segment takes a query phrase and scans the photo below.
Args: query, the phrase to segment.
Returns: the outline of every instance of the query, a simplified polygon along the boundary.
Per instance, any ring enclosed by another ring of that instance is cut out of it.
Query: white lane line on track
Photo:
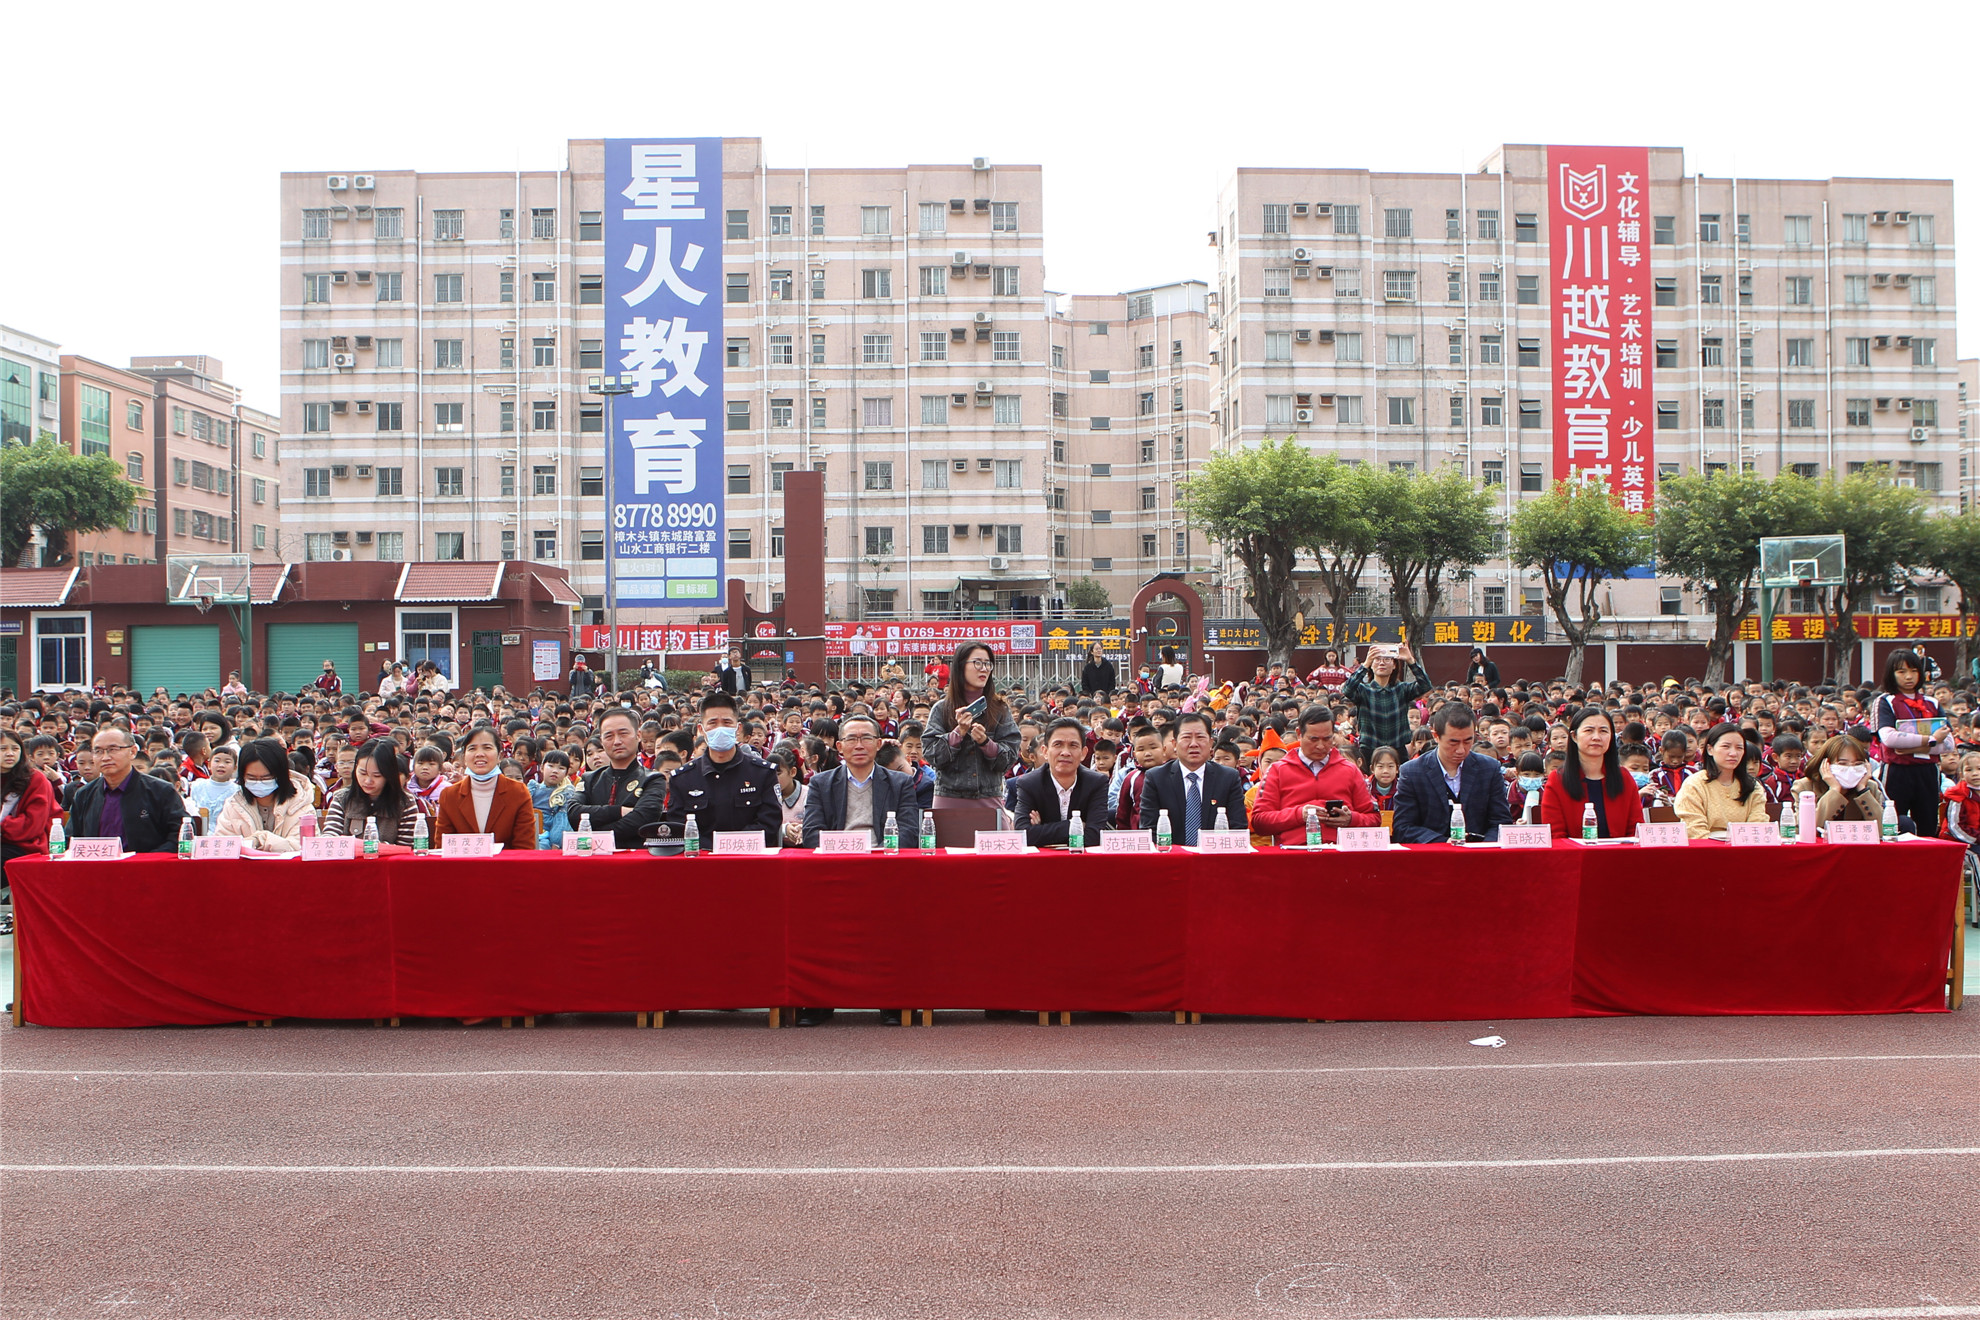
[[[1899,1320],[1912,1317],[1980,1317],[1980,1306],[1919,1305],[1908,1307],[1801,1310],[1755,1312],[1667,1313],[1632,1315],[1610,1314],[1587,1316],[1546,1316],[1440,1317],[1436,1320]]]
[[[1056,1068],[718,1069],[517,1069],[396,1071],[378,1070],[321,1070],[0,1068],[0,1076],[221,1077],[310,1079],[435,1079],[532,1077],[555,1078],[869,1078],[1085,1076],[1305,1076],[1459,1072],[1463,1073],[1736,1065],[1749,1066],[1831,1063],[1940,1062],[1980,1062],[1980,1053],[1898,1055],[1730,1057],[1467,1064],[1254,1068]]]
[[[0,1164],[0,1174],[132,1174],[143,1173],[365,1175],[388,1174],[467,1175],[505,1174],[699,1176],[731,1178],[833,1176],[1124,1175],[1553,1169],[1585,1167],[1797,1162],[1873,1159],[1980,1156],[1980,1147],[1956,1147],[1525,1158],[1499,1159],[1348,1161],[1148,1165],[770,1166],[407,1165],[29,1164]]]

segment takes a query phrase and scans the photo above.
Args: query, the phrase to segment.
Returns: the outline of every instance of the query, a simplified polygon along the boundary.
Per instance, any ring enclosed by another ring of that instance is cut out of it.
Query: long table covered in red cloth
[[[290,1017],[502,1016],[789,1005],[1195,1012],[1339,1019],[1464,1020],[1616,1014],[1853,1013],[1943,1010],[1962,847],[1920,841],[1878,846],[1811,845],[1738,851],[1705,842],[1684,850],[1561,844],[1545,851],[1419,846],[1382,853],[1263,851],[1250,855],[821,856],[791,851],[759,858],[577,858],[525,853],[474,861],[398,856],[367,861],[20,861],[9,866],[17,907],[18,1011],[49,1027],[196,1024]]]

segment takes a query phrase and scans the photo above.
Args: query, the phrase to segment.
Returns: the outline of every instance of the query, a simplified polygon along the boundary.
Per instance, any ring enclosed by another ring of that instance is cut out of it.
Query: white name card
[[[1140,830],[1105,831],[1098,836],[1098,851],[1104,854],[1129,853],[1151,853],[1155,851],[1154,839],[1146,832]]]
[[[1729,822],[1728,827],[1728,842],[1735,847],[1746,846],[1779,846],[1782,842],[1776,823],[1769,822]]]
[[[1022,854],[1026,847],[1026,837],[1023,831],[975,831],[975,849],[978,854]]]
[[[474,834],[454,834],[450,833],[441,838],[441,857],[446,858],[460,858],[464,859],[491,858],[494,854],[494,836],[488,833]]]
[[[76,860],[120,860],[123,856],[124,850],[121,838],[114,836],[101,837],[78,837],[71,840],[67,856]]]
[[[565,856],[606,856],[614,853],[615,837],[610,831],[582,833],[568,830],[560,839],[561,854]],[[580,847],[580,840],[589,839],[591,845],[588,852]]]
[[[350,860],[358,855],[359,839],[349,836],[319,835],[300,839],[300,855],[302,860]]]
[[[240,859],[242,851],[245,840],[239,836],[208,835],[193,839],[193,860]]]
[[[1681,822],[1641,822],[1637,828],[1637,843],[1643,847],[1687,847],[1690,841],[1687,826]]]
[[[1388,831],[1378,827],[1342,827],[1337,832],[1337,845],[1340,851],[1387,851],[1392,841]]]
[[[817,852],[824,854],[850,854],[865,855],[871,851],[871,836],[869,830],[855,829],[853,830],[820,831]]]
[[[1552,827],[1544,825],[1501,825],[1498,834],[1499,843],[1504,848],[1551,848],[1553,844]]]
[[[718,831],[714,833],[714,856],[764,855],[768,850],[763,833],[759,830],[742,831]]]
[[[1881,842],[1880,824],[1876,821],[1831,820],[1825,827],[1827,842],[1834,844],[1876,844]]]
[[[1205,854],[1221,854],[1248,853],[1252,851],[1248,833],[1241,830],[1199,832],[1196,851]]]

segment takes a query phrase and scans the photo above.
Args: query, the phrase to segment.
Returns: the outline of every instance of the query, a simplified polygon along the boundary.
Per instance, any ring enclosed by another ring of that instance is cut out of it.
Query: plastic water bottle
[[[591,819],[588,812],[582,812],[579,820],[577,837],[574,845],[576,853],[581,856],[588,855],[593,851],[593,842],[591,836]]]
[[[317,835],[318,823],[313,809],[307,809],[300,818],[299,825],[299,837],[303,839],[313,838]]]
[[[1521,825],[1531,825],[1535,824],[1540,803],[1540,792],[1536,790],[1529,790],[1526,794]]]
[[[49,856],[53,859],[62,857],[66,853],[68,846],[67,836],[62,822],[57,818],[51,824],[48,841]]]
[[[1465,842],[1467,833],[1467,824],[1465,814],[1461,803],[1453,803],[1449,833],[1449,840],[1452,844],[1461,845]]]
[[[1799,841],[1803,843],[1819,843],[1819,832],[1816,824],[1817,804],[1817,797],[1812,791],[1804,790],[1799,795],[1797,807]]]
[[[690,814],[686,819],[684,827],[684,855],[690,857],[698,856],[700,852],[700,834],[697,818]]]
[[[1317,849],[1323,845],[1323,835],[1317,807],[1308,804],[1304,811],[1305,838],[1306,848]]]
[[[1784,844],[1791,844],[1797,842],[1798,828],[1796,812],[1791,809],[1783,808],[1777,822],[1778,831]]]
[[[1581,836],[1584,841],[1593,841],[1597,839],[1598,835],[1596,816],[1592,800],[1584,803],[1581,822]]]
[[[1156,844],[1158,851],[1165,852],[1170,851],[1173,845],[1173,833],[1169,815],[1167,809],[1163,809],[1158,812],[1156,827]]]
[[[924,812],[920,819],[919,850],[924,853],[932,853],[936,851],[936,838],[934,826],[931,817],[932,813]]]
[[[887,813],[883,828],[883,850],[886,854],[895,855],[900,852],[900,834],[897,813],[891,811]]]
[[[1228,832],[1230,827],[1226,808],[1218,807],[1212,827],[1213,832]]]
[[[182,818],[178,839],[177,853],[180,860],[191,860],[194,852],[194,834],[190,818]]]
[[[414,855],[420,857],[427,856],[430,849],[430,837],[426,814],[422,811],[417,813],[413,833],[412,846]]]
[[[1887,798],[1884,805],[1881,821],[1881,838],[1883,842],[1894,842],[1898,835],[1898,819],[1894,804],[1891,800]]]
[[[1074,811],[1069,815],[1068,828],[1068,851],[1076,854],[1085,852],[1084,824],[1081,811]]]
[[[380,841],[376,818],[367,818],[362,838],[362,848],[364,855],[368,858],[376,857],[379,851]]]

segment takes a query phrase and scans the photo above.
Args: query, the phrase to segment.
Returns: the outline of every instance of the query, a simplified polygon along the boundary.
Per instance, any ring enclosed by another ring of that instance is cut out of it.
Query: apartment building
[[[75,537],[71,549],[78,565],[147,563],[156,559],[159,507],[153,426],[154,382],[149,378],[80,355],[65,354],[60,357],[62,410],[60,442],[74,454],[112,458],[139,491],[126,526],[112,531]]]
[[[1959,511],[1964,513],[1980,502],[1980,464],[1976,464],[1975,443],[1980,436],[1980,358],[1966,358],[1958,360],[1958,438],[1960,449],[1959,468]]]
[[[9,444],[58,439],[60,430],[60,344],[0,324],[0,443]]]
[[[291,557],[279,536],[280,485],[276,418],[242,403],[239,390],[224,380],[222,362],[207,355],[133,357],[129,374],[149,381],[151,388],[151,487],[157,517],[151,558],[204,553],[242,553],[265,562]]]
[[[724,143],[723,365],[728,570],[764,605],[780,590],[782,474],[802,467],[826,472],[828,608],[841,617],[1032,604],[1053,590],[1044,487],[1052,377],[1046,358],[1051,301],[1044,288],[1040,170],[985,162],[883,169],[770,169],[754,138]],[[292,497],[286,512],[306,558],[452,559],[528,558],[566,566],[593,619],[605,593],[605,399],[586,390],[590,378],[616,372],[617,353],[604,342],[603,141],[571,141],[567,170],[505,174],[291,173],[283,175],[283,460]]]
[[[1471,175],[1288,168],[1239,170],[1219,195],[1218,282],[1211,301],[1218,444],[1233,447],[1287,434],[1353,461],[1429,469],[1454,464],[1503,495],[1507,512],[1554,481],[1546,148],[1506,145]],[[1659,475],[1732,467],[1816,475],[1878,461],[1952,506],[1959,498],[1952,182],[1917,179],[1760,180],[1687,176],[1681,149],[1651,149],[1645,248],[1654,281],[1652,371],[1655,399],[1654,457]],[[1541,608],[1539,582],[1501,561],[1458,589],[1463,609],[1482,615]],[[1647,580],[1616,585],[1610,612],[1634,615],[1693,613],[1676,582]],[[1384,605],[1371,577],[1369,604]]]

